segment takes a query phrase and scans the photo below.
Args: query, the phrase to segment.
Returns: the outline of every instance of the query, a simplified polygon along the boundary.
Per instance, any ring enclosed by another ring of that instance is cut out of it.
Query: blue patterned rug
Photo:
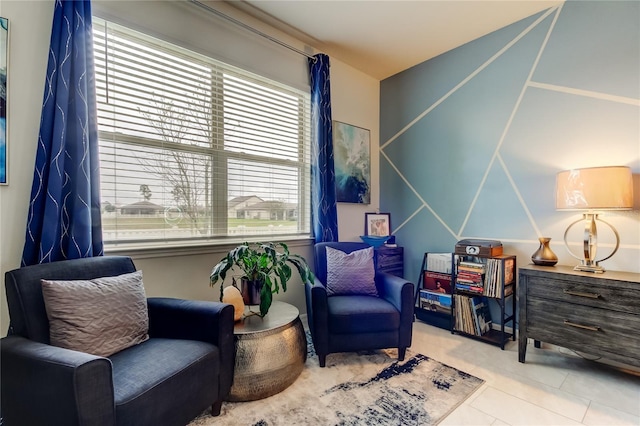
[[[219,418],[204,414],[192,422],[189,426],[220,425],[280,426],[301,425],[403,425],[435,425],[472,394],[485,381],[443,364],[426,356],[408,351],[404,361],[397,362],[397,350],[386,350],[351,353],[330,354],[327,358],[325,368],[319,368],[318,359],[308,338],[309,355],[304,370],[295,382],[281,393],[262,400],[248,402],[224,403]]]

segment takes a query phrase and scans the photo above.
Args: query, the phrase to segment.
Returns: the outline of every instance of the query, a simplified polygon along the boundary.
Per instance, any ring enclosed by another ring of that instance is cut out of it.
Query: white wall
[[[0,279],[2,283],[2,296],[0,300],[0,334],[4,335],[8,327],[8,316],[4,286],[4,273],[8,270],[19,267],[25,236],[27,212],[31,188],[44,87],[44,81],[48,59],[47,55],[52,23],[53,1],[27,2],[1,0],[0,5],[0,16],[7,18],[9,22],[8,99],[8,163],[9,167],[8,186],[0,186]]]
[[[0,300],[0,334],[5,335],[8,325],[8,315],[4,285],[4,272],[19,267],[23,247],[38,133],[53,9],[53,0],[39,1],[1,1],[0,15],[10,20],[10,52],[8,76],[9,158],[10,167],[9,186],[0,187],[0,273],[2,285],[2,296]],[[131,255],[137,265],[143,272],[146,291],[149,296],[181,297],[191,299],[218,300],[219,290],[208,287],[210,269],[230,246],[179,251],[145,252],[116,252]],[[331,59],[332,104],[334,119],[371,130],[371,147],[378,147],[378,112],[379,86],[378,81],[336,60]],[[379,204],[377,151],[372,149],[372,204],[367,206],[341,204],[338,208],[341,240],[357,240],[364,227],[364,211],[375,211]],[[302,313],[306,312],[303,289],[300,280],[293,280],[286,294],[275,295],[275,299],[289,302],[297,306]],[[312,247],[308,241],[290,243],[292,251],[312,260]],[[307,48],[302,44],[260,24],[260,28],[301,50]],[[107,249],[107,254],[116,253]]]
[[[334,120],[370,130],[371,174],[372,187],[371,192],[371,204],[338,203],[339,241],[357,241],[361,242],[360,235],[364,235],[364,212],[378,212],[380,203],[379,178],[379,118],[379,82],[363,73],[332,59],[331,64],[331,80],[332,114]]]

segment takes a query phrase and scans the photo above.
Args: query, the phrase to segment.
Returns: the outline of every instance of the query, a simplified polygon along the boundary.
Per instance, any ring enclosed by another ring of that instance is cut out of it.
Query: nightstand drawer
[[[633,357],[637,357],[640,352],[640,335],[637,331],[640,327],[640,315],[629,314],[622,312],[566,303],[528,296],[526,301],[527,307],[527,316],[526,333],[532,336],[537,340],[545,341],[588,353],[606,356],[605,353]]]
[[[376,259],[376,263],[378,268],[383,270],[391,268],[403,268],[403,247],[382,247],[375,250]]]
[[[567,303],[612,310],[629,313],[640,314],[640,286],[637,288],[622,288],[606,284],[600,285],[576,281],[542,277],[530,277],[527,289],[527,296],[538,297]]]

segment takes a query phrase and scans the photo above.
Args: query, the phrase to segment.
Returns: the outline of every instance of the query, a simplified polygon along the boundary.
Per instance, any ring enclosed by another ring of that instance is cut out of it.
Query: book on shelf
[[[452,270],[452,253],[427,253],[426,270],[448,274],[450,274]]]
[[[451,315],[451,295],[422,289],[420,292],[420,308]]]
[[[464,284],[460,282],[456,282],[455,289],[471,293],[476,293],[481,295],[485,292],[482,286],[468,285],[470,284]]]
[[[484,278],[482,275],[465,273],[460,273],[456,276],[456,280],[460,282],[469,283],[474,283],[480,286],[484,286]]]
[[[482,336],[491,330],[492,321],[488,304],[488,298],[483,296],[468,297],[463,295],[454,295],[455,299],[455,329],[470,335]]]
[[[505,272],[505,277],[504,281],[506,285],[507,284],[511,283],[514,279],[514,271],[515,263],[513,258],[508,258],[510,259],[505,259],[505,266],[504,264]]]
[[[446,294],[451,294],[452,290],[451,283],[451,274],[449,273],[436,272],[428,270],[423,272],[423,288],[431,291]]]
[[[463,332],[469,334],[475,334],[474,330],[473,319],[472,319],[470,306],[468,301],[469,299],[468,297],[461,295],[454,295],[455,301],[455,306],[454,310],[455,314],[455,329]]]
[[[477,273],[484,274],[486,270],[486,265],[480,262],[466,261],[463,260],[458,263],[457,271],[465,271],[473,273]]]
[[[474,318],[475,329],[476,331],[476,335],[481,336],[491,330],[492,321],[487,297],[472,297],[470,301]]]
[[[457,276],[465,277],[465,278],[478,280],[482,280],[485,274],[480,272],[474,271],[470,271],[462,269],[458,269],[457,274]]]

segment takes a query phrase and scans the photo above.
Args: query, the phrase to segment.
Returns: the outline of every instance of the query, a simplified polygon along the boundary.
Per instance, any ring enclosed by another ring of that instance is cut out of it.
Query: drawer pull
[[[588,326],[574,323],[567,320],[564,320],[564,324],[570,326],[587,330],[594,331],[599,331],[600,329],[600,327],[596,326]]]
[[[590,298],[594,299],[598,299],[602,296],[601,295],[597,293],[590,293],[580,292],[569,290],[563,289],[564,294],[565,294],[582,297]]]

